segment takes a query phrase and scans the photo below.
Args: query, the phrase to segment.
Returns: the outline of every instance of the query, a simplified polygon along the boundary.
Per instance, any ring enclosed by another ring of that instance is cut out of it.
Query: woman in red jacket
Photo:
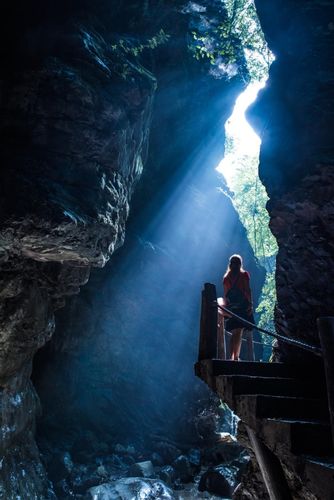
[[[230,257],[228,267],[223,279],[225,301],[226,307],[239,316],[249,321],[254,322],[253,313],[251,289],[250,288],[250,277],[248,272],[243,269],[242,264],[242,256],[235,254]],[[232,333],[231,344],[231,360],[239,360],[244,325],[237,319],[231,316],[226,323],[226,329]]]

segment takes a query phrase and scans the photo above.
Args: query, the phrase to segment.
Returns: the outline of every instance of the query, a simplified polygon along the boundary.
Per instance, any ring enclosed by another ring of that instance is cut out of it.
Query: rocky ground
[[[50,428],[48,433],[39,432],[38,443],[44,465],[50,481],[50,498],[62,500],[76,499],[131,500],[176,499],[181,500],[203,498],[231,498],[239,483],[241,477],[251,466],[248,451],[240,445],[235,436],[239,419],[215,397],[208,408],[198,412],[194,422],[198,433],[198,439],[191,444],[182,443],[162,435],[156,435],[145,441],[127,439],[118,443],[114,436],[91,430],[68,430],[61,435],[55,430],[54,439],[50,439]]]
[[[52,449],[45,443],[41,443],[42,457],[50,478],[56,498],[63,500],[74,499],[114,500],[141,499],[160,499],[231,498],[240,480],[240,476],[247,466],[249,459],[247,452],[238,444],[234,437],[227,433],[219,434],[215,443],[210,448],[182,450],[165,440],[155,443],[155,451],[136,449],[133,445],[98,441],[93,433],[89,432],[84,435],[68,449]]]

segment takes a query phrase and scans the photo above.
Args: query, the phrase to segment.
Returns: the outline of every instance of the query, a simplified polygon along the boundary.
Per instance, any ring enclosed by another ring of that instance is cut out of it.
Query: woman
[[[239,316],[249,321],[254,322],[253,315],[252,298],[250,286],[250,277],[248,272],[243,269],[242,264],[242,256],[235,254],[230,257],[228,267],[223,279],[225,301],[226,307]],[[231,360],[239,360],[242,338],[244,327],[242,323],[237,319],[232,317],[226,321],[226,329],[232,333],[231,344]]]

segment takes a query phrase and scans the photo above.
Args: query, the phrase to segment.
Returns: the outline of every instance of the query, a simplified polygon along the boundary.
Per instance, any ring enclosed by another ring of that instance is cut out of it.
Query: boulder
[[[99,466],[96,470],[92,467],[88,467],[83,465],[76,465],[73,470],[69,479],[68,480],[70,489],[76,494],[84,494],[88,489],[101,483],[107,479],[105,477],[101,476],[99,472],[103,472],[100,468],[105,466]]]
[[[147,479],[131,478],[126,478],[115,481],[112,483],[105,483],[90,489],[87,493],[87,498],[91,500],[170,500],[178,500],[171,489],[169,488],[161,481]]]
[[[175,471],[173,467],[169,465],[166,465],[159,470],[158,475],[160,479],[169,485],[172,485],[176,476]]]
[[[131,455],[135,455],[136,454],[136,450],[134,446],[130,445],[129,444],[126,448],[126,453]]]
[[[181,481],[186,483],[192,480],[194,473],[188,458],[184,455],[180,455],[173,463],[173,466],[175,470],[175,472],[177,476]]]
[[[164,460],[163,459],[159,453],[154,452],[153,454],[152,452],[151,459],[152,463],[157,466],[162,466],[164,464]]]
[[[117,453],[126,453],[126,448],[122,445],[118,443],[118,444],[115,445],[114,451]]]
[[[157,443],[156,447],[157,451],[159,454],[163,459],[165,463],[170,463],[174,460],[179,456],[181,455],[181,450],[179,449],[175,446],[166,442],[162,441],[162,442]]]
[[[140,477],[151,478],[155,477],[155,473],[152,462],[150,461],[145,461],[141,462],[138,462],[133,464],[130,468],[127,475],[131,477]]]
[[[214,465],[218,465],[224,463],[228,463],[233,461],[238,460],[244,449],[238,442],[232,441],[217,441],[214,446],[207,448],[203,450],[203,459],[207,464]]]
[[[227,498],[231,498],[234,490],[237,484],[236,477],[238,469],[236,467],[218,466],[214,468],[209,468],[202,476],[199,483],[198,489],[202,492],[204,491]]]
[[[192,449],[188,452],[187,456],[189,461],[191,465],[196,466],[200,466],[201,462],[201,451],[198,449]]]
[[[100,465],[97,469],[96,472],[98,476],[105,478],[108,476],[108,472],[105,467],[104,465]]]
[[[55,455],[48,465],[48,472],[51,480],[56,482],[69,476],[73,469],[73,463],[70,454],[67,452],[59,454],[55,454]]]

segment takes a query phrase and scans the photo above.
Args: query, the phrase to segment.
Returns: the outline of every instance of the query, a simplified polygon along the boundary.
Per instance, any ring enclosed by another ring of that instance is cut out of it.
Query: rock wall
[[[0,102],[1,112],[0,138],[1,148],[1,225],[0,229],[1,287],[0,373],[1,387],[1,495],[5,498],[42,498],[48,487],[33,436],[38,400],[30,379],[33,354],[52,336],[55,327],[54,312],[63,305],[65,297],[78,293],[81,286],[87,282],[91,266],[103,266],[115,249],[122,244],[133,186],[141,172],[146,155],[149,124],[155,80],[149,73],[121,54],[112,53],[102,34],[96,31],[93,23],[80,24],[60,9],[54,17],[38,3],[23,7],[17,2],[10,7],[6,6],[1,23],[3,65]],[[129,78],[122,79],[118,70],[126,65]],[[15,8],[23,14],[18,19]]]
[[[271,218],[270,226],[279,244],[276,279],[278,301],[276,311],[276,325],[280,333],[319,345],[315,318],[322,316],[333,315],[333,281],[330,277],[334,263],[333,240],[334,230],[333,143],[332,138],[334,101],[333,84],[334,9],[332,2],[316,1],[294,2],[270,1],[255,0],[259,16],[268,43],[276,58],[271,68],[269,82],[254,105],[250,115],[262,138],[260,162],[260,176],[267,189],[270,199],[268,207]],[[283,356],[306,357],[306,353],[280,345]]]
[[[229,199],[215,192],[216,183],[207,174],[222,157],[223,132],[216,134],[230,112],[234,99],[247,80],[244,62],[240,57],[233,80],[229,79],[218,63],[212,66],[208,60],[197,62],[188,48],[191,29],[215,31],[217,24],[226,14],[219,1],[183,2],[125,2],[60,2],[50,4],[37,0],[24,4],[18,1],[4,7],[1,22],[1,52],[3,63],[0,100],[1,115],[0,136],[2,169],[0,188],[1,220],[0,225],[1,299],[1,433],[1,494],[6,498],[23,497],[42,498],[51,494],[33,437],[38,398],[30,381],[32,357],[55,332],[55,312],[65,305],[65,298],[78,293],[89,278],[91,267],[102,267],[123,242],[131,197],[146,159],[156,77],[160,82],[147,174],[133,206],[138,219],[132,230],[141,236],[143,271],[157,255],[152,272],[162,266],[166,275],[172,270],[179,279],[172,292],[179,295],[190,283],[196,297],[203,280],[216,278],[224,269],[227,255],[238,249],[246,237],[242,229],[223,232],[219,238],[205,238],[208,226],[214,220],[213,232],[217,236],[225,208],[234,224],[239,224]],[[94,358],[79,368],[103,361],[102,368],[110,373],[108,353],[119,362],[110,340],[125,321],[124,317],[114,320],[113,332],[100,331],[100,344],[92,341],[98,325],[88,329],[87,342],[81,349],[82,324],[72,328],[68,339],[57,342],[57,351],[82,352]],[[177,201],[177,211],[170,211],[162,222],[169,225],[168,231],[153,238],[153,232],[144,235],[143,223],[157,224],[147,214],[156,215],[163,204],[170,205]],[[115,282],[125,280],[131,289],[131,275],[124,260],[111,285],[99,285],[107,302]],[[197,327],[196,309],[188,303],[183,312],[195,321],[186,325],[174,317],[173,334],[177,337],[179,329]],[[149,319],[154,324],[163,315],[165,328],[175,305],[165,302],[163,311],[156,311]],[[205,239],[205,252],[215,262],[205,275],[197,273]],[[196,267],[196,280],[182,279],[181,256]],[[182,347],[175,345],[179,353],[186,349],[193,362],[193,337],[189,337]],[[102,314],[114,316],[124,307],[117,299],[111,310],[107,307]],[[88,307],[76,304],[72,302],[66,312],[81,315]],[[127,337],[131,345],[143,331],[136,324]],[[151,288],[152,293],[164,295],[164,282],[163,278]],[[75,408],[79,412],[85,404],[91,406],[93,393]],[[254,266],[252,253],[246,244],[245,253],[250,267]],[[134,263],[139,246],[130,246],[128,250]],[[173,355],[176,349],[165,346],[166,357]],[[131,399],[135,387],[125,379]],[[158,159],[165,146],[167,151],[162,162]],[[218,263],[225,245],[224,263]],[[136,297],[133,293],[130,306],[135,307]],[[86,380],[84,371],[79,373],[83,384]],[[96,323],[95,309],[89,321]],[[166,329],[161,329],[161,336],[168,338]],[[87,408],[85,417],[91,417],[91,407]],[[166,39],[161,27],[172,36]],[[157,361],[153,373],[160,373]],[[202,194],[206,185],[210,196]],[[132,367],[130,357],[125,367]],[[182,188],[186,196],[178,196]],[[42,367],[43,357],[35,373]],[[130,414],[124,404],[123,413]],[[177,196],[169,199],[172,190]],[[165,264],[173,261],[172,269]],[[63,325],[63,335],[69,326]],[[138,378],[143,372],[133,372]],[[169,231],[172,238],[166,243]],[[123,300],[127,300],[122,287]]]
[[[333,28],[334,11],[332,2],[314,1],[296,2],[255,0],[260,21],[269,46],[276,58],[271,67],[269,81],[250,110],[249,117],[262,139],[260,158],[260,176],[270,197],[267,207],[270,215],[270,227],[277,240],[279,249],[277,259],[276,282],[277,291],[276,324],[277,331],[286,336],[300,339],[314,345],[319,345],[316,322],[318,316],[333,315],[333,286],[331,276],[333,264],[333,215],[334,211],[333,146],[331,131],[333,127],[333,59],[331,55],[334,43]],[[258,468],[255,463],[244,478],[236,498],[266,498],[267,494],[258,477]],[[309,362],[313,367],[317,360],[306,351],[290,347],[280,341],[277,356],[283,360]],[[300,479],[293,474],[287,457],[284,469],[294,498],[314,498],[306,483],[301,486]]]

